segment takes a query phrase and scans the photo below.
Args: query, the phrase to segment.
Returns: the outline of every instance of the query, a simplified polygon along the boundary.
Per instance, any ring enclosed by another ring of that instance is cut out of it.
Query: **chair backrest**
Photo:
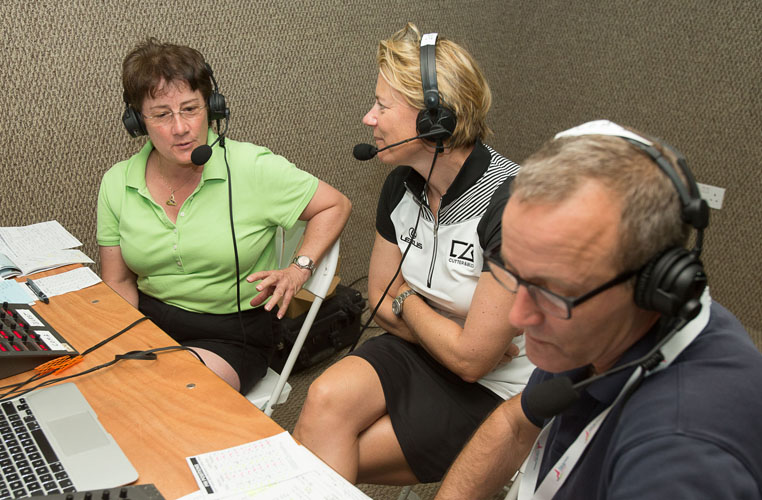
[[[276,229],[275,243],[276,247],[276,254],[278,257],[278,267],[283,268],[289,265],[301,243],[303,238],[303,234],[306,228],[306,221],[297,221],[291,229],[286,230],[279,226]]]
[[[316,265],[315,271],[302,288],[324,299],[332,280],[336,273],[339,254],[339,240],[337,240]],[[296,251],[300,248],[306,226],[306,221],[298,221],[291,229],[287,231],[280,227],[277,228],[276,239],[276,253],[279,258],[279,268],[284,268],[291,264]]]
[[[281,395],[301,349],[322,303],[325,298],[336,271],[339,255],[340,244],[338,239],[316,265],[315,271],[303,287],[315,296],[280,374],[276,379],[275,372],[268,368],[268,375],[261,381],[247,394],[247,398],[263,410],[266,415],[271,416],[275,403],[280,403]],[[283,268],[290,264],[295,252],[300,246],[306,223],[299,221],[292,229],[285,231],[279,228],[276,238],[276,251],[279,257],[279,267]],[[254,393],[260,393],[267,388],[262,386],[271,382],[276,380],[269,397],[263,407],[255,401]]]

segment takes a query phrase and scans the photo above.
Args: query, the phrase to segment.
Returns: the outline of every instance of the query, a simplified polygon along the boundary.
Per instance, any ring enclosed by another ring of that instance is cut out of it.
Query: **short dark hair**
[[[136,46],[125,58],[122,65],[122,76],[125,102],[140,112],[144,99],[148,96],[154,97],[160,82],[186,82],[192,91],[199,90],[207,103],[212,92],[211,74],[201,53],[190,47],[160,42],[154,38],[149,38]]]

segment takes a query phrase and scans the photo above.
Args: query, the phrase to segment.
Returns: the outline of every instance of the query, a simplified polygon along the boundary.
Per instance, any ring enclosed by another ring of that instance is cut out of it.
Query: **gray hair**
[[[526,203],[548,203],[559,202],[569,198],[588,180],[596,180],[623,200],[619,230],[619,246],[616,250],[623,270],[639,269],[650,259],[667,248],[686,245],[690,229],[681,218],[681,202],[675,187],[667,176],[646,153],[623,138],[603,135],[583,135],[572,137],[562,137],[547,142],[524,162],[512,185],[512,195]],[[653,144],[675,167],[676,159],[672,152],[655,143]]]

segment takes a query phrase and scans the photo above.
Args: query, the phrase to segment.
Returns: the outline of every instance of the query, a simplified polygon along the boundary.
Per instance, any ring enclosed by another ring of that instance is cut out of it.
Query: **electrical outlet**
[[[725,189],[720,187],[699,183],[697,184],[702,198],[706,200],[709,207],[716,209],[721,209],[725,193]]]

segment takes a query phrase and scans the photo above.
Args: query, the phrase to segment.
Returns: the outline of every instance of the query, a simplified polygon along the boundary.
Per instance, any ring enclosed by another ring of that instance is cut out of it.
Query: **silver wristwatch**
[[[405,301],[407,297],[414,294],[417,295],[416,291],[412,289],[408,289],[395,298],[392,303],[392,311],[397,317],[401,317],[402,313],[403,302]]]
[[[315,264],[313,260],[307,256],[303,255],[299,255],[293,258],[292,263],[301,269],[306,269],[313,273],[315,269]]]

